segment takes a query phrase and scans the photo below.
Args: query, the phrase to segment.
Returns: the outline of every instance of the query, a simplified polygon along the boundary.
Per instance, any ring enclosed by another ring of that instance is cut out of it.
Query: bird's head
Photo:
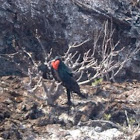
[[[58,70],[59,64],[60,66],[61,58],[57,56],[56,56],[54,60],[52,60],[51,65],[53,68],[53,69]]]

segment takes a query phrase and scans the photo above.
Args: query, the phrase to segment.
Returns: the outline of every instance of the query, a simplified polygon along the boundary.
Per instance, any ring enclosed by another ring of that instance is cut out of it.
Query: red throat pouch
[[[55,60],[57,61],[54,61],[51,63],[52,67],[56,70],[58,70],[58,67],[60,63],[60,60]]]

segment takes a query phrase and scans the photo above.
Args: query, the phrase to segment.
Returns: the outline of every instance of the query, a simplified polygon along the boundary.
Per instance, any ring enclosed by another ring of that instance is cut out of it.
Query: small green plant
[[[96,79],[93,83],[92,81],[92,86],[96,86],[102,83],[103,79],[104,78],[98,78],[100,79]]]
[[[131,117],[130,119],[129,117],[129,121],[130,125],[132,125],[137,121],[133,120],[135,119]]]
[[[104,114],[103,117],[105,120],[110,120],[111,116],[111,114]]]

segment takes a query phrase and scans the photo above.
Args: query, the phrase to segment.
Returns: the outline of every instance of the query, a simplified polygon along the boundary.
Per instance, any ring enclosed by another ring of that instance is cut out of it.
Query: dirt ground
[[[54,134],[61,139],[62,135],[64,139],[68,139],[66,133],[68,130],[72,137],[72,129],[76,128],[76,134],[78,134],[80,127],[87,126],[96,128],[100,127],[102,129],[101,133],[102,132],[111,128],[115,128],[123,133],[125,135],[121,135],[122,139],[128,139],[124,136],[129,136],[128,140],[129,139],[137,140],[140,139],[140,126],[139,128],[140,120],[140,83],[137,81],[118,83],[103,82],[95,86],[91,86],[87,85],[85,86],[81,86],[81,91],[88,94],[88,98],[84,100],[80,98],[74,93],[72,97],[73,106],[69,106],[64,103],[67,101],[66,94],[62,94],[56,102],[54,106],[50,106],[45,103],[45,101],[41,101],[34,97],[25,90],[22,82],[26,79],[20,77],[10,76],[0,77],[0,140],[7,139],[16,140],[23,139],[27,140],[34,139],[57,139],[53,138]],[[61,129],[64,131],[57,131]],[[81,138],[82,140],[82,135],[80,132]],[[42,137],[45,135],[45,138],[40,138]],[[89,138],[94,139],[89,136]]]

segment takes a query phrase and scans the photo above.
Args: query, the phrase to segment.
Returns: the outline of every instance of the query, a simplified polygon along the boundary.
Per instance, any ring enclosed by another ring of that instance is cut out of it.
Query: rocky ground
[[[124,140],[136,140],[140,139],[140,126],[139,128],[140,120],[140,83],[136,81],[120,83],[116,83],[104,82],[98,85],[86,86],[82,86],[81,89],[83,92],[88,94],[88,98],[83,100],[73,94],[73,106],[68,106],[65,104],[66,100],[66,95],[62,94],[56,102],[54,106],[49,106],[43,101],[39,100],[35,98],[24,89],[21,81],[25,81],[25,78],[10,76],[0,77],[0,140],[6,139],[15,140],[21,140],[19,139],[28,140],[98,140],[115,140],[119,139]]]
[[[110,31],[113,27],[114,32],[113,39],[114,46],[118,41],[120,42],[118,47],[121,48],[125,47],[124,54],[119,53],[119,60],[121,61],[128,52],[128,50],[134,50],[140,43],[140,0],[50,0],[13,0],[0,0],[0,32],[1,30],[0,39],[0,76],[13,74],[19,74],[19,72],[15,66],[15,64],[5,58],[2,54],[11,54],[17,52],[18,45],[20,49],[25,47],[28,52],[33,52],[36,60],[41,60],[42,64],[44,61],[44,57],[42,53],[42,49],[40,45],[35,36],[37,31],[39,36],[41,36],[41,41],[45,48],[46,52],[50,52],[51,48],[53,56],[60,55],[64,54],[69,45],[75,44],[75,43],[79,44],[83,42],[89,38],[90,42],[85,43],[81,46],[84,47],[77,50],[82,53],[89,49],[93,48],[93,44],[95,44],[95,39],[98,35],[98,32],[101,32],[103,25],[106,21],[110,21],[113,26],[108,26]],[[134,56],[132,61],[129,61],[124,70],[117,76],[122,78],[122,76],[126,77],[130,79],[134,78],[136,79],[140,79],[140,70],[139,66],[140,60],[140,52],[135,56]],[[19,64],[19,58],[16,57],[14,60]],[[103,44],[101,40],[98,44]],[[84,45],[86,48],[85,50]]]

